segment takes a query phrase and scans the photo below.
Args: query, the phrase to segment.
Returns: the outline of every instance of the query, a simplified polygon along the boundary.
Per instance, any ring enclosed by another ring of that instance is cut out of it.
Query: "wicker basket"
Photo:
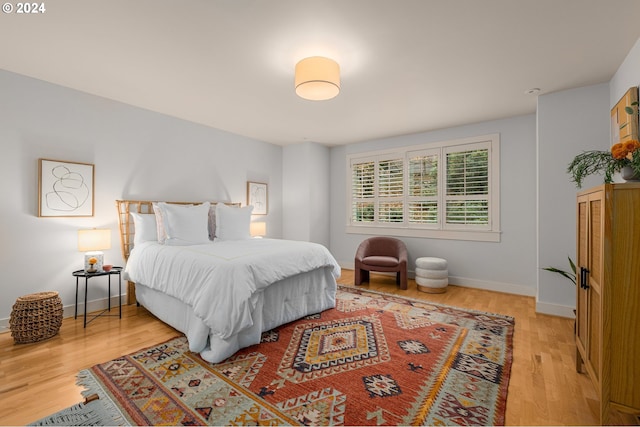
[[[13,306],[9,323],[12,336],[16,344],[36,342],[47,339],[57,334],[62,323],[63,311],[62,303],[57,292],[50,291],[26,295],[18,298]]]

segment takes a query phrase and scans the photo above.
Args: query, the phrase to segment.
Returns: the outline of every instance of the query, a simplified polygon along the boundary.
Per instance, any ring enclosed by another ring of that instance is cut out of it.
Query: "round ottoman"
[[[13,306],[9,323],[12,336],[16,344],[36,342],[47,339],[57,334],[62,323],[63,313],[63,308],[61,300],[57,292],[50,291],[31,294],[23,296],[18,298]]]
[[[416,260],[415,278],[418,290],[427,293],[444,293],[448,284],[448,265],[446,259],[431,257],[421,257]]]

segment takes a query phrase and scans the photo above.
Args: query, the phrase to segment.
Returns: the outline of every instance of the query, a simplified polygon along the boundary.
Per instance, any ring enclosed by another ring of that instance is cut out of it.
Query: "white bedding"
[[[254,325],[225,340],[211,334],[208,327],[193,312],[191,308],[177,299],[149,288],[142,284],[136,283],[136,296],[139,302],[161,320],[185,334],[188,340],[190,350],[199,354],[207,361],[217,363],[232,355],[240,349],[260,342],[262,332],[269,330],[307,315],[314,314],[335,307],[336,282],[330,266],[277,281],[258,294],[258,301],[252,315]]]
[[[329,270],[334,281],[340,274],[340,267],[325,247],[315,243],[269,239],[248,239],[235,241],[218,241],[207,244],[187,246],[169,246],[151,242],[142,243],[132,250],[125,269],[125,278],[181,301],[209,329],[210,338],[228,342],[241,332],[257,328],[263,330],[255,321],[263,322],[263,291],[272,284],[297,275],[317,270]],[[255,332],[250,339],[255,342]]]

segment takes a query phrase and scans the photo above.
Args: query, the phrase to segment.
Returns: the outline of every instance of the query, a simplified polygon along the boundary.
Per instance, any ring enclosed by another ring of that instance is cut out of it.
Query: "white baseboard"
[[[455,285],[472,288],[504,293],[526,296],[535,297],[536,293],[536,290],[526,286],[507,283],[475,279],[471,278],[455,276],[449,276],[449,282]]]
[[[536,296],[536,290],[525,286],[507,283],[491,281],[481,280],[470,278],[450,275],[449,280],[450,284],[465,287],[487,290],[505,293],[528,296]],[[342,269],[354,270],[355,266],[353,261],[349,263],[345,262],[339,263]],[[408,271],[408,278],[415,278],[415,271]]]
[[[87,306],[87,313],[95,312],[107,309],[108,305],[108,298],[98,299],[99,300],[88,301]],[[74,317],[75,313],[75,304],[63,306],[63,318],[67,318]],[[0,319],[0,333],[6,333],[10,332],[10,326],[9,324],[10,318]],[[111,296],[111,310],[118,310],[118,296]],[[84,314],[84,302],[79,300],[78,307],[78,317],[82,318]],[[123,305],[126,305],[127,297],[126,299],[126,293],[121,295]]]
[[[573,319],[575,318],[574,307],[536,301],[536,313],[551,315],[556,316]]]

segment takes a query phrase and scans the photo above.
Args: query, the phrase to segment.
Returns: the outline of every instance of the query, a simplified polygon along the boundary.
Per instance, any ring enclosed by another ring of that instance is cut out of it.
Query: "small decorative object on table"
[[[97,258],[93,257],[92,257],[88,259],[89,267],[86,271],[86,272],[90,273],[94,273],[97,271],[95,267],[94,267],[97,262],[98,262]]]
[[[18,298],[13,306],[9,323],[12,336],[16,344],[25,343],[31,343],[47,339],[57,334],[62,323],[63,312],[63,308],[61,300],[57,292],[50,291],[26,295]]]

